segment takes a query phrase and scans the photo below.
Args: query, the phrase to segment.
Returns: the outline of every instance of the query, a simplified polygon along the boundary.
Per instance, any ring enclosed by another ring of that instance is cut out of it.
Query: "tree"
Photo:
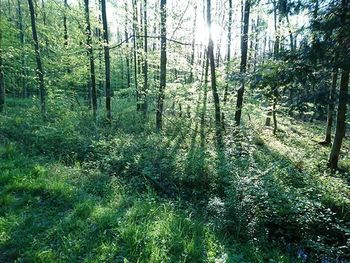
[[[18,0],[17,3],[18,20],[19,38],[22,50],[22,53],[24,48],[25,42],[25,36],[24,32],[23,19],[21,2],[22,1]],[[24,53],[21,57],[21,78],[20,76],[21,81],[22,91],[22,95],[24,98],[28,97],[28,94],[26,80],[25,78],[26,74],[25,56]]]
[[[337,41],[337,45],[341,52],[336,52],[338,59],[338,54],[340,54],[338,63],[339,63],[342,70],[340,82],[340,86],[338,108],[337,115],[336,130],[335,135],[330,154],[328,162],[328,166],[332,169],[338,169],[338,162],[343,139],[345,136],[345,132],[347,105],[348,97],[350,66],[350,57],[349,59],[350,46],[349,44],[350,38],[348,33],[350,28],[349,23],[350,0],[341,0],[339,8],[340,16],[340,22],[338,32],[336,36]]]
[[[248,39],[249,21],[251,2],[251,0],[246,0],[245,3],[243,18],[243,33],[241,37],[241,55],[240,72],[243,76],[246,72],[247,61],[248,45]],[[241,118],[243,102],[243,96],[244,94],[245,82],[243,78],[241,85],[241,86],[237,93],[236,109],[235,114],[235,122],[237,126],[239,126],[241,122]],[[241,77],[244,78],[244,76]]]
[[[209,62],[210,66],[211,80],[211,87],[214,100],[215,112],[216,137],[217,142],[218,146],[222,146],[222,138],[221,119],[220,106],[220,102],[217,90],[216,78],[215,65],[214,48],[214,44],[212,39],[211,20],[211,0],[207,0],[207,23],[209,31],[208,53]]]
[[[166,8],[166,0],[161,0],[160,3],[161,22],[160,25],[160,37],[161,35],[160,44],[161,49],[160,60],[160,81],[158,97],[157,103],[156,120],[156,126],[157,130],[161,130],[162,128],[162,119],[164,103],[164,92],[166,84],[166,65],[167,61],[166,44],[166,15],[167,17]]]
[[[39,83],[40,97],[40,103],[41,113],[44,118],[45,118],[47,113],[46,100],[46,91],[44,81],[44,73],[41,58],[39,43],[37,34],[35,17],[35,13],[34,9],[33,2],[32,0],[28,0],[29,9],[30,13],[31,20],[32,34],[34,43],[36,60],[37,67],[37,71],[36,71]]]
[[[5,105],[6,93],[4,80],[3,65],[3,61],[2,56],[3,50],[1,44],[0,47],[0,113],[3,112]],[[0,43],[2,43],[2,28],[0,28]]]
[[[96,119],[97,111],[97,98],[96,85],[95,66],[92,42],[91,29],[90,21],[89,8],[89,0],[84,0],[85,12],[86,32],[86,38],[87,52],[89,57],[90,69],[90,75],[91,95],[91,103],[89,100],[89,104],[92,103],[93,116],[95,120]]]
[[[335,68],[332,73],[332,82],[329,94],[328,110],[327,117],[327,122],[326,127],[325,138],[322,144],[327,145],[329,145],[331,142],[331,137],[333,121],[336,95],[336,91],[338,75],[338,69]]]
[[[143,98],[143,100],[142,109],[145,116],[147,113],[147,102],[148,82],[148,32],[147,9],[147,0],[144,0],[143,18],[144,22],[144,56],[143,75],[144,79],[142,96]]]
[[[136,0],[133,0],[132,2],[133,14],[133,21],[132,27],[133,35],[133,58],[134,78],[134,87],[136,95],[136,105],[138,111],[139,109],[139,97],[138,80],[137,61],[137,36],[136,36],[138,31],[137,22],[137,11]]]
[[[343,70],[341,75],[340,92],[338,108],[337,114],[336,131],[334,140],[332,146],[331,151],[328,162],[328,166],[332,169],[337,169],[340,152],[341,147],[343,139],[345,135],[345,125],[347,106],[348,89],[349,83],[349,77],[350,69],[348,68]]]
[[[104,44],[105,64],[105,76],[106,88],[105,86],[106,92],[106,102],[107,120],[111,122],[111,95],[110,74],[110,61],[109,48],[108,29],[106,11],[106,0],[101,0],[102,19],[103,25],[103,32]]]
[[[190,74],[189,81],[191,84],[194,80],[193,73],[194,62],[195,54],[195,35],[196,31],[197,17],[197,5],[195,5],[194,12],[193,28],[192,35],[191,52],[190,66],[191,66],[190,70]]]

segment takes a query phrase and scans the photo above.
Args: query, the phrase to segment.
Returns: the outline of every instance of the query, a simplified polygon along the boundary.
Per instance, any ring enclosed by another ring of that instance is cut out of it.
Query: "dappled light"
[[[350,0],[282,0],[278,1],[186,0],[62,0],[21,1],[9,0],[0,3],[0,263],[5,262],[211,262],[350,263],[350,184],[349,61]]]

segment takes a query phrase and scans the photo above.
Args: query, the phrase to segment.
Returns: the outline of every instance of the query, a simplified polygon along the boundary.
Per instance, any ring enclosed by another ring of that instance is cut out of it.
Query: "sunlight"
[[[203,22],[205,21],[199,21],[199,25],[198,23],[195,39],[196,37],[196,42],[200,44],[207,44],[208,40],[208,26]],[[213,23],[211,27],[212,27],[212,36],[214,43],[218,43],[218,41],[220,40],[220,36],[222,38],[224,37],[223,32],[221,27],[215,23]]]

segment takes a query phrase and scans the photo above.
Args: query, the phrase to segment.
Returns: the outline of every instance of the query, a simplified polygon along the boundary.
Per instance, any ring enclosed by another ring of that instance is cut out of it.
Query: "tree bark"
[[[93,115],[94,119],[96,119],[97,113],[97,100],[96,85],[95,64],[94,60],[92,43],[91,28],[90,24],[89,5],[89,0],[84,0],[85,13],[86,31],[86,37],[87,51],[89,58],[90,68],[90,72],[89,89],[89,93],[91,93],[91,97],[89,94],[89,105],[92,105]]]
[[[207,0],[207,22],[209,30],[208,56],[210,65],[211,81],[211,87],[214,100],[215,112],[216,137],[217,143],[218,146],[221,147],[223,142],[222,139],[221,115],[220,110],[220,102],[217,90],[216,76],[215,67],[214,48],[214,44],[212,39],[211,24],[211,0]]]
[[[136,94],[136,105],[138,111],[139,109],[139,97],[138,80],[137,61],[137,42],[136,44],[137,38],[136,39],[137,31],[137,24],[136,5],[136,1],[134,0],[132,1],[133,15],[133,27],[132,25],[133,33],[133,58],[134,76],[134,86]]]
[[[335,104],[335,99],[337,83],[338,73],[338,69],[335,68],[333,71],[332,76],[332,83],[329,95],[328,109],[327,118],[327,123],[326,127],[325,138],[323,144],[328,145],[331,143],[331,136],[333,121],[334,112]]]
[[[143,93],[142,95],[143,99],[142,109],[145,116],[147,114],[147,110],[148,106],[147,102],[148,84],[148,30],[147,11],[147,0],[144,0],[143,18],[144,22],[144,57],[143,74],[144,78]]]
[[[251,4],[250,0],[246,0],[244,9],[243,28],[243,33],[241,39],[241,55],[240,72],[242,76],[243,79],[245,77],[243,76],[246,72],[247,59],[248,47],[248,38],[249,22],[250,8]],[[242,109],[244,92],[245,82],[246,81],[242,80],[241,86],[237,93],[236,109],[235,114],[235,122],[237,126],[239,126],[241,122]]]
[[[101,0],[101,8],[102,14],[103,30],[104,46],[105,66],[105,80],[106,84],[105,85],[106,92],[106,105],[107,119],[110,123],[111,119],[111,96],[110,75],[110,60],[109,49],[108,28],[106,10],[106,0]]]
[[[35,13],[34,9],[33,2],[32,0],[28,0],[29,9],[30,13],[31,21],[32,33],[34,44],[36,60],[37,68],[37,75],[39,83],[40,99],[40,107],[43,118],[45,118],[47,113],[46,100],[46,91],[44,81],[44,75],[42,63],[41,59],[39,43],[37,34],[35,17]]]
[[[231,48],[232,30],[232,17],[233,11],[232,0],[230,0],[228,1],[229,5],[229,9],[228,26],[228,31],[227,40],[228,38],[227,47],[227,53],[226,78],[226,82],[225,86],[224,93],[223,101],[224,105],[226,104],[228,95],[229,79],[229,69],[231,57]]]
[[[347,102],[348,95],[349,77],[350,69],[348,68],[343,70],[341,75],[340,90],[338,108],[337,117],[335,137],[332,146],[331,151],[328,162],[328,166],[332,169],[337,169],[340,152],[342,143],[345,133]]]
[[[66,14],[67,16],[68,5],[67,0],[64,0],[64,14],[63,18],[64,32],[64,45],[66,49],[68,45],[68,35],[67,22],[67,18]]]
[[[19,38],[21,45],[22,52],[23,52],[21,56],[21,73],[20,80],[22,88],[22,94],[23,98],[27,98],[28,97],[28,93],[27,86],[25,78],[27,74],[26,67],[25,57],[24,52],[25,39],[24,32],[23,19],[21,1],[19,0],[17,2],[18,20]]]
[[[130,88],[131,84],[130,67],[129,49],[129,42],[128,29],[128,25],[127,12],[128,14],[127,2],[125,2],[125,15],[126,13],[125,22],[125,38],[127,54],[126,53],[126,58],[127,76],[127,87]]]
[[[0,113],[4,111],[6,98],[6,93],[4,81],[3,64],[2,53],[3,51],[1,45],[0,46]],[[0,27],[0,43],[2,43],[2,30]]]
[[[156,122],[156,126],[157,130],[161,130],[162,128],[162,121],[164,98],[164,92],[166,84],[166,65],[167,61],[166,46],[166,20],[167,16],[166,9],[166,0],[161,0],[160,3],[161,20],[160,27],[161,25],[160,32],[161,37],[160,44],[161,48],[160,61],[160,81],[158,99],[157,103]]]
[[[189,83],[193,83],[194,79],[193,74],[194,61],[195,55],[195,35],[196,31],[197,17],[197,5],[195,5],[194,10],[195,14],[194,15],[193,25],[192,34],[191,54],[190,65],[190,72]]]

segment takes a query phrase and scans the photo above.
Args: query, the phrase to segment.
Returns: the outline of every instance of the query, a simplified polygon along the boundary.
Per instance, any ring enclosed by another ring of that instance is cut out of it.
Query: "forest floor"
[[[162,133],[154,132],[153,119],[146,123],[127,100],[118,104],[117,122],[111,127],[97,128],[85,113],[66,111],[59,104],[55,110],[60,113],[48,122],[41,121],[36,108],[26,101],[21,105],[9,105],[7,115],[0,117],[0,262],[296,262],[300,261],[347,262],[350,256],[350,153],[350,140],[345,140],[340,166],[349,172],[333,173],[325,167],[330,148],[318,145],[322,138],[324,123],[307,123],[285,117],[279,119],[279,132],[273,137],[271,129],[263,126],[263,115],[255,105],[250,105],[254,121],[247,120],[239,133],[235,132],[227,124],[224,149],[215,148],[213,120],[207,116],[206,127],[202,127],[198,114],[190,120],[169,115],[166,127]]]

